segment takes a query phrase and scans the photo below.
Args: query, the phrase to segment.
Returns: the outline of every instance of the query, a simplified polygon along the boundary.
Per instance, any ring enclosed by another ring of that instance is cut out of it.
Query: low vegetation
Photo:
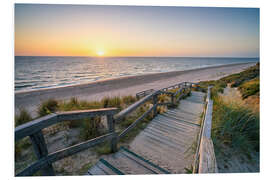
[[[24,109],[23,108],[20,112],[20,114],[15,116],[15,127],[16,127],[23,124],[28,122],[33,120],[32,119],[32,118],[28,112]]]
[[[230,102],[225,101],[219,94],[223,92],[225,87],[229,85],[233,88],[237,88],[240,92],[242,96],[243,102],[247,98],[256,96],[259,101],[259,63],[254,66],[242,72],[225,77],[220,79],[216,81],[208,81],[200,82],[200,84],[206,91],[207,85],[212,85],[211,93],[214,102],[213,109],[212,132],[212,138],[214,143],[215,149],[217,156],[222,153],[224,145],[229,148],[234,153],[239,153],[246,154],[250,158],[251,158],[250,154],[254,152],[259,152],[259,124],[260,124],[258,111],[253,111],[252,106],[244,106],[236,101]]]
[[[213,134],[212,139],[213,137],[214,144],[218,146],[222,144],[226,145],[230,147],[236,151],[249,155],[253,151],[259,151],[259,115],[254,113],[249,109],[236,103],[238,102],[232,103],[225,103],[221,97],[215,97],[214,100],[213,118],[212,129]]]
[[[260,79],[256,78],[245,82],[240,85],[238,89],[239,89],[242,95],[242,98],[245,99],[249,97],[250,96],[255,95],[259,95],[260,86],[259,81],[259,80]]]

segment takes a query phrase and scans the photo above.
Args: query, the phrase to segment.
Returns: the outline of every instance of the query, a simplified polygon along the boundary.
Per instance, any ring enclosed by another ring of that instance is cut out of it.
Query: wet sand
[[[28,110],[33,117],[37,116],[36,110],[41,102],[51,98],[59,100],[67,100],[73,97],[77,97],[78,99],[89,100],[99,100],[107,96],[113,96],[134,95],[138,92],[149,89],[153,89],[157,90],[177,83],[184,82],[195,82],[209,80],[215,80],[228,75],[231,74],[240,72],[249,67],[257,63],[242,63],[240,64],[227,65],[212,67],[182,71],[177,71],[134,76],[124,77],[98,81],[85,84],[63,87],[39,90],[35,90],[31,91],[15,93],[15,113],[18,113],[20,109],[24,108],[24,109]]]

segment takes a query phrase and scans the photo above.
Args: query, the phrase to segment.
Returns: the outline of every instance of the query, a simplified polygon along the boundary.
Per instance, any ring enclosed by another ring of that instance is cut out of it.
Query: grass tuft
[[[15,127],[16,127],[23,124],[28,122],[33,120],[32,119],[32,118],[30,114],[24,109],[23,108],[20,112],[20,114],[15,116]]]
[[[57,111],[58,107],[59,107],[58,102],[58,101],[54,99],[50,99],[44,102],[39,106],[38,111],[39,116],[44,116]]]

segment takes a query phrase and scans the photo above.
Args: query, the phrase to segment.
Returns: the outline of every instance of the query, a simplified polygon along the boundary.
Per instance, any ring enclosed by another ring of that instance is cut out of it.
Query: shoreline
[[[91,82],[78,84],[65,85],[65,86],[54,87],[35,89],[25,90],[13,91],[16,93],[14,94],[30,93],[37,91],[47,91],[55,89],[68,88],[72,87],[85,86],[97,84],[102,83],[108,81],[118,80],[131,78],[135,78],[140,76],[144,77],[154,75],[154,76],[159,75],[175,73],[177,74],[192,71],[207,69],[222,67],[230,66],[235,65],[249,64],[253,63],[257,64],[254,62],[247,62],[243,63],[234,63],[222,65],[209,66],[207,67],[197,68],[185,70],[173,71],[165,72],[151,73],[135,75],[130,75],[122,77],[118,77],[103,79]]]
[[[63,87],[57,87],[45,89],[40,89],[21,92],[15,92],[15,113],[19,113],[20,109],[25,109],[34,117],[37,115],[36,110],[39,104],[43,101],[47,100],[51,98],[59,100],[67,100],[73,97],[77,97],[78,99],[91,100],[99,100],[107,96],[112,96],[135,95],[137,92],[149,89],[159,89],[181,82],[187,81],[192,82],[196,82],[206,80],[214,80],[226,76],[230,74],[237,73],[251,66],[256,64],[256,62],[247,62],[249,63],[226,64],[226,65],[206,67],[197,69],[186,70],[182,71],[176,71],[156,73],[146,74],[142,75],[128,76],[116,78],[106,79],[88,83],[76,85],[72,85]]]

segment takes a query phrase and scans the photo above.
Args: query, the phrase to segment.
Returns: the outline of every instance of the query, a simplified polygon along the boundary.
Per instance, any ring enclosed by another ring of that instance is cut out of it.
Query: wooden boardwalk
[[[200,121],[204,106],[205,100],[204,102],[205,93],[192,91],[191,95],[185,99],[180,101],[178,108],[168,110],[166,113],[157,115],[137,137],[133,140],[128,148],[121,148],[118,152],[103,157],[98,163],[88,170],[87,174],[92,175],[130,174],[157,174],[180,173],[186,173],[185,167],[190,169],[193,162],[196,149],[197,137],[200,130]]]

